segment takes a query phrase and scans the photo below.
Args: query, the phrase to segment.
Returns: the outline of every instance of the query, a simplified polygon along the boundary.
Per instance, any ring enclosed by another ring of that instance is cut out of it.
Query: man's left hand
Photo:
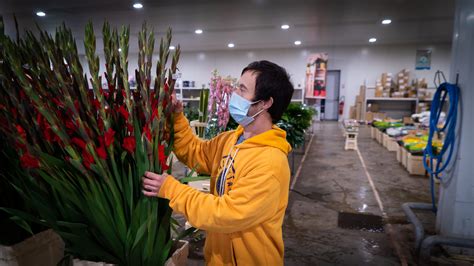
[[[145,196],[152,197],[158,197],[158,191],[159,193],[161,187],[168,175],[165,173],[161,175],[147,171],[142,179],[143,181],[143,189],[142,191]]]

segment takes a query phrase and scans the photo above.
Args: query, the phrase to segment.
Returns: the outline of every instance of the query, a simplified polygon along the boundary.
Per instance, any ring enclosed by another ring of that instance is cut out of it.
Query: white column
[[[461,128],[457,137],[460,142],[457,159],[452,172],[452,178],[448,184],[441,186],[440,195],[439,207],[437,219],[437,229],[442,236],[467,238],[474,239],[474,0],[457,0],[456,5],[452,51],[451,74],[449,82],[454,83],[456,80],[456,75],[459,75],[458,83],[461,89],[461,104],[462,120],[459,121]]]

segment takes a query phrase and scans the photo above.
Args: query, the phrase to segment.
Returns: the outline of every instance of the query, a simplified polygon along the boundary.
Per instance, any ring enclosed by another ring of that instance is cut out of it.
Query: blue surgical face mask
[[[259,102],[261,101],[252,102],[240,96],[236,93],[233,93],[230,99],[229,106],[229,110],[230,114],[235,121],[242,126],[245,127],[247,126],[255,120],[254,118],[258,115],[266,109],[263,109],[258,112],[252,116],[251,117],[247,116],[250,106]]]

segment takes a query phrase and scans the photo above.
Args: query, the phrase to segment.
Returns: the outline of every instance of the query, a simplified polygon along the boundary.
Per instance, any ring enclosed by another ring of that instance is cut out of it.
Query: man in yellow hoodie
[[[225,132],[210,140],[204,141],[194,135],[182,111],[182,104],[174,99],[173,103],[176,113],[174,126],[175,134],[174,151],[178,159],[190,167],[198,166],[198,172],[211,174],[211,194],[205,194],[179,182],[172,176],[146,172],[143,180],[143,193],[147,196],[156,196],[169,199],[170,206],[174,211],[183,213],[192,226],[207,231],[205,247],[205,257],[207,265],[283,265],[284,246],[282,236],[282,224],[288,199],[290,173],[287,156],[291,148],[286,139],[286,133],[273,124],[279,120],[289,104],[294,90],[287,73],[282,67],[267,61],[258,61],[250,64],[243,69],[238,86],[231,96],[229,106],[230,114],[240,125],[236,130]]]

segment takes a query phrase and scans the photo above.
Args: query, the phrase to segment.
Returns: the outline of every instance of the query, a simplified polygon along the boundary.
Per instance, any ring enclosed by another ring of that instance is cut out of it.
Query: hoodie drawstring
[[[233,164],[235,158],[239,150],[239,148],[238,147],[232,156],[231,156],[234,146],[232,146],[227,157],[224,167],[218,180],[217,181],[217,187],[218,195],[221,196],[223,195],[225,191],[225,187],[226,177],[229,171]],[[229,157],[231,158],[229,163]]]

